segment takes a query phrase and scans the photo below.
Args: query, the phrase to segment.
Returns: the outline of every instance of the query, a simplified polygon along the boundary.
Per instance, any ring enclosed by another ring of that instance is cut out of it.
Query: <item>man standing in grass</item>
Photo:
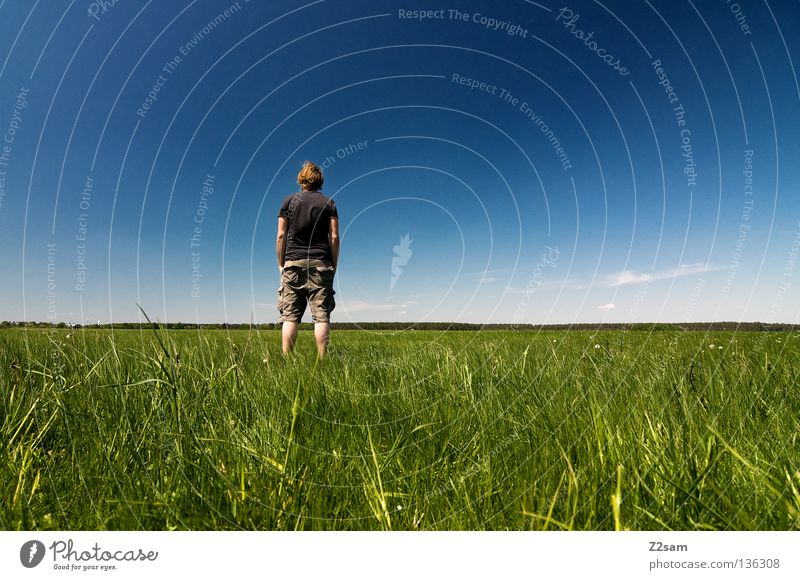
[[[324,180],[321,168],[306,160],[296,179],[302,190],[285,198],[279,210],[276,253],[280,274],[280,285],[277,304],[282,324],[282,348],[284,356],[293,350],[299,325],[307,304],[310,306],[319,356],[324,357],[328,346],[330,313],[335,307],[333,284],[339,253],[338,214],[335,202],[320,192]]]

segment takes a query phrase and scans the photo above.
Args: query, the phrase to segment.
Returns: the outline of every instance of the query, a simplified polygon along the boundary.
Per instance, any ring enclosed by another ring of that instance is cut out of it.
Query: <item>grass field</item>
[[[182,529],[466,529],[603,530],[626,529],[800,529],[800,337],[797,333],[589,331],[551,332],[386,332],[344,331],[333,334],[329,356],[316,365],[311,334],[301,334],[297,353],[285,361],[280,355],[278,331],[143,331],[0,329],[0,439],[4,456],[0,470],[0,527],[7,530]]]

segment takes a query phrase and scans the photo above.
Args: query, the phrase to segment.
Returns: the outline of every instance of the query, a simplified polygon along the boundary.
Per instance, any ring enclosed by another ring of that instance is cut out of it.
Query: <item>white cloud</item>
[[[630,270],[626,270],[610,276],[608,280],[604,281],[604,285],[613,287],[618,286],[652,281],[655,278],[651,275],[640,273]]]
[[[610,274],[601,274],[595,277],[591,282],[574,279],[561,280],[557,279],[548,279],[530,283],[527,288],[523,288],[509,285],[505,286],[505,294],[532,294],[536,292],[553,289],[583,290],[600,287],[605,288],[612,288],[627,285],[653,282],[687,276],[723,270],[725,268],[718,266],[712,266],[705,263],[693,263],[691,264],[682,264],[676,268],[668,270],[664,270],[648,274],[632,270],[626,270]]]
[[[707,264],[701,263],[694,263],[692,264],[682,264],[676,268],[671,270],[666,270],[649,274],[637,272],[633,270],[626,270],[610,275],[601,277],[600,285],[607,287],[611,287],[670,279],[697,274],[710,271],[719,270],[719,267],[711,267]]]
[[[611,310],[617,308],[616,304],[612,303],[607,303],[609,304],[598,305],[597,307],[598,309],[607,310]]]

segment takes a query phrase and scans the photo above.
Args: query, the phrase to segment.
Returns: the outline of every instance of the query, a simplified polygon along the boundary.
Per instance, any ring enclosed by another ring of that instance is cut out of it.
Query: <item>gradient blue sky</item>
[[[280,199],[294,191],[297,171],[305,158],[326,165],[325,193],[337,199],[343,235],[334,321],[401,320],[556,323],[570,322],[751,320],[796,322],[800,313],[800,197],[798,190],[800,99],[796,65],[800,60],[800,5],[796,2],[500,2],[276,1],[118,2],[101,11],[90,1],[0,1],[0,160],[0,320],[139,321],[138,302],[153,319],[177,321],[275,322],[278,275],[273,248]],[[407,234],[411,252],[391,286],[394,249]],[[658,60],[673,90],[672,103],[653,63]],[[419,9],[439,11],[424,20],[401,17]],[[746,190],[745,163],[752,164],[752,190]],[[463,77],[487,84],[473,88],[456,81]],[[681,105],[686,125],[680,126],[674,108]],[[618,71],[601,58],[619,60]],[[156,99],[143,108],[156,84]],[[81,196],[90,177],[90,197]]]

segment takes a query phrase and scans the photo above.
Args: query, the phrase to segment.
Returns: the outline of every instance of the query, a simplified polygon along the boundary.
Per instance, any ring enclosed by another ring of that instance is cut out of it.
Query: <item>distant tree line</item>
[[[392,322],[332,323],[331,328],[335,330],[375,330],[408,331],[417,330],[440,331],[456,330],[464,331],[499,330],[521,331],[542,330],[592,330],[673,331],[800,331],[800,325],[786,323],[732,322],[657,323],[589,323],[567,324],[519,324],[507,323],[493,324],[430,322]],[[280,324],[269,323],[263,324],[235,323],[151,323],[129,322],[106,324],[83,325],[70,323],[26,322],[1,321],[0,328],[8,327],[78,329],[82,328],[123,330],[160,328],[174,330],[272,330],[280,328]],[[313,329],[312,323],[301,323],[300,329]]]

